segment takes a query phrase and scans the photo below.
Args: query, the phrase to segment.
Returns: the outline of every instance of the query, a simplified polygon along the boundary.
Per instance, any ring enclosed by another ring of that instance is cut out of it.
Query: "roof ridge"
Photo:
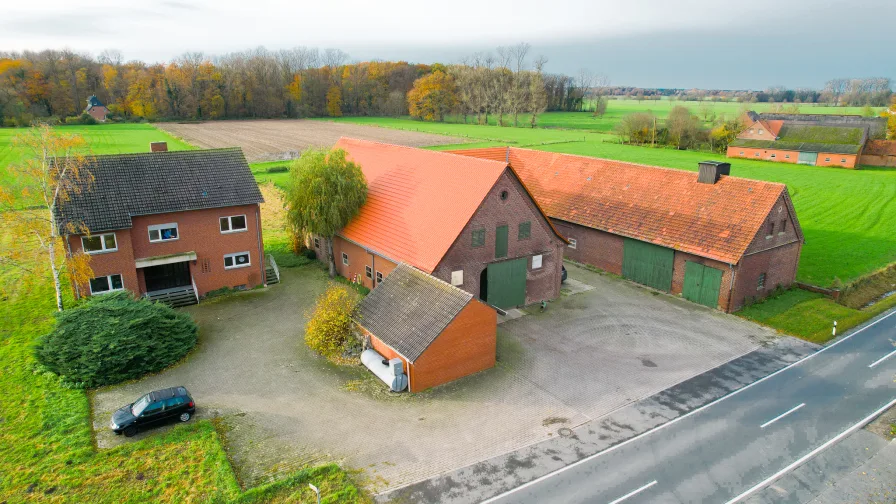
[[[402,149],[409,149],[417,151],[422,151],[439,154],[462,157],[467,159],[471,159],[470,156],[466,156],[448,151],[431,150],[424,147],[415,147],[372,140],[362,139],[351,137],[341,136],[337,142],[344,140],[380,145],[390,147],[396,147]],[[472,158],[481,161],[485,161],[489,163],[499,163],[505,167],[509,164],[498,161],[479,158]]]
[[[201,153],[217,151],[238,151],[242,152],[242,148],[238,146],[231,147],[224,147],[204,149],[190,149],[170,151],[154,152],[151,151],[139,152],[109,153],[101,154],[91,154],[87,157],[97,158],[106,157],[134,156],[149,155],[182,154],[185,153]]]

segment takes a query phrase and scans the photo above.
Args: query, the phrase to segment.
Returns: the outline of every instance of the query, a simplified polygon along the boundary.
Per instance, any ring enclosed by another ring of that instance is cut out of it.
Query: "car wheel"
[[[137,432],[137,428],[134,426],[129,426],[123,430],[123,434],[127,437],[131,437],[135,435]]]
[[[186,412],[184,412],[179,416],[179,420],[182,422],[186,422],[190,420],[191,416],[190,413]]]

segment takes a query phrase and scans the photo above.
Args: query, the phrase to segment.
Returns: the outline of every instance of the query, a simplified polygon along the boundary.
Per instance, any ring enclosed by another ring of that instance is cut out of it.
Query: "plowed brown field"
[[[204,148],[214,148],[238,146],[242,148],[248,160],[252,162],[281,160],[297,157],[302,150],[309,147],[330,147],[342,136],[415,147],[463,143],[467,139],[434,134],[396,130],[369,126],[300,119],[292,120],[213,121],[198,123],[160,123],[155,125],[193,145]]]

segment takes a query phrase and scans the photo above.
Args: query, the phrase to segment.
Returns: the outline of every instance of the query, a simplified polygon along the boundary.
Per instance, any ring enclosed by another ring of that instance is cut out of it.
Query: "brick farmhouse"
[[[348,158],[360,165],[368,183],[368,197],[360,212],[333,240],[333,252],[338,273],[371,288],[377,287],[402,261],[499,308],[512,308],[555,298],[559,295],[563,252],[566,243],[536,203],[513,169],[503,162],[360,140],[343,138],[334,147],[346,150]],[[325,240],[312,236],[310,244],[321,258],[327,257]]]
[[[76,289],[82,295],[94,295],[125,289],[174,304],[195,302],[209,292],[224,288],[250,288],[267,283],[259,208],[263,199],[240,148],[91,156],[86,167],[93,178],[61,205],[56,216],[60,227],[76,232],[69,239],[70,251],[89,253],[94,279]]]
[[[87,99],[87,106],[84,112],[85,112],[94,118],[97,122],[105,122],[108,114],[109,114],[109,110],[94,94]]]
[[[569,240],[565,256],[661,290],[681,295],[689,300],[726,311],[735,311],[751,300],[762,298],[778,286],[789,287],[794,281],[803,240],[802,232],[786,187],[782,184],[731,177],[729,163],[701,162],[699,173],[586,157],[514,148],[486,148],[454,152],[482,159],[507,160],[559,231]]]
[[[401,262],[381,284],[362,300],[356,313],[355,318],[369,346],[386,359],[398,358],[402,360],[404,371],[408,378],[408,391],[419,392],[495,366],[497,315],[494,309],[478,300],[473,295]]]
[[[728,157],[822,166],[834,166],[846,168],[855,168],[861,164],[876,164],[877,160],[864,157],[863,150],[870,141],[882,141],[886,134],[886,118],[870,118],[854,115],[789,114],[759,113],[751,111],[745,117],[746,127],[729,146],[727,150]]]

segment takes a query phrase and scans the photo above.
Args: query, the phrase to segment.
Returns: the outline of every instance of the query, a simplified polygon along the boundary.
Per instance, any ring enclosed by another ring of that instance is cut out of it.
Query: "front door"
[[[192,285],[188,261],[179,262],[162,265],[143,268],[144,274],[144,278],[147,292],[151,292],[161,290]]]
[[[487,268],[487,303],[502,309],[515,307],[524,305],[526,300],[527,257],[512,260],[489,264]]]
[[[718,301],[723,271],[697,263],[686,261],[685,273],[682,294],[688,300],[713,308],[718,307]]]

